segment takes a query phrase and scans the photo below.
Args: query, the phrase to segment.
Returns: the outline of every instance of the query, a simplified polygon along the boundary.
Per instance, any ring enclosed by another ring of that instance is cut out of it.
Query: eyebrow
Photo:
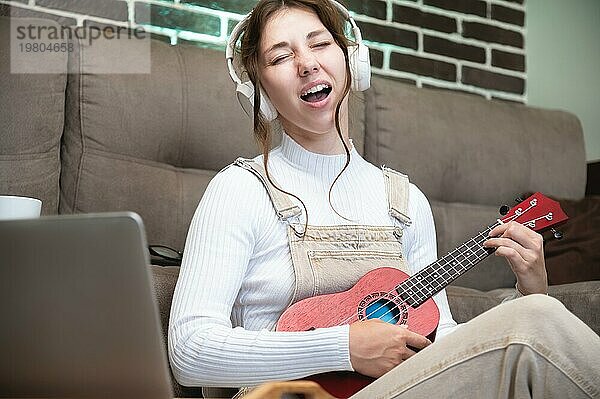
[[[288,46],[289,44],[288,42],[284,41],[277,43],[268,48],[265,52],[265,54],[267,54],[277,49]],[[326,29],[322,29],[318,30],[312,31],[307,34],[306,39],[309,40],[321,34],[326,32]]]

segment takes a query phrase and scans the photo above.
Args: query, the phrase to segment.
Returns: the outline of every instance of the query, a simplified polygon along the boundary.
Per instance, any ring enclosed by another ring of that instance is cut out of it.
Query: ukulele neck
[[[488,227],[447,254],[426,267],[397,286],[396,290],[402,299],[413,308],[417,307],[447,286],[495,251],[495,248],[487,248],[482,245],[489,238],[488,233],[500,223],[496,222]]]

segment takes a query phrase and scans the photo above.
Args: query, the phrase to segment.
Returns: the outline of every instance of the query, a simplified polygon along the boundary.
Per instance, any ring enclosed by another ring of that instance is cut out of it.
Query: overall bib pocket
[[[319,295],[348,290],[357,283],[360,278],[370,271],[382,267],[392,267],[399,268],[398,266],[403,264],[401,252],[381,251],[337,250],[309,250],[307,253],[314,280],[314,291],[312,295]]]

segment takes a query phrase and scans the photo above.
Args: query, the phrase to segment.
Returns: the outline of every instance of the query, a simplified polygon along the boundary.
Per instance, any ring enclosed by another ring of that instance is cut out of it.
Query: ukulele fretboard
[[[489,238],[487,233],[500,224],[497,222],[453,250],[441,258],[429,265],[400,284],[395,288],[401,299],[414,308],[419,306],[434,295],[443,289],[482,260],[494,252],[494,248],[484,248],[483,243]]]

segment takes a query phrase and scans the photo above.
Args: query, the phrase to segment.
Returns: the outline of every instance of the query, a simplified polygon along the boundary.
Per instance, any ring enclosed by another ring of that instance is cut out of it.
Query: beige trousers
[[[398,366],[352,397],[353,399],[432,398],[543,398],[547,399],[586,398],[600,398],[600,337],[570,312],[556,299],[543,295],[532,295],[504,303],[460,326],[457,331],[441,339]]]

